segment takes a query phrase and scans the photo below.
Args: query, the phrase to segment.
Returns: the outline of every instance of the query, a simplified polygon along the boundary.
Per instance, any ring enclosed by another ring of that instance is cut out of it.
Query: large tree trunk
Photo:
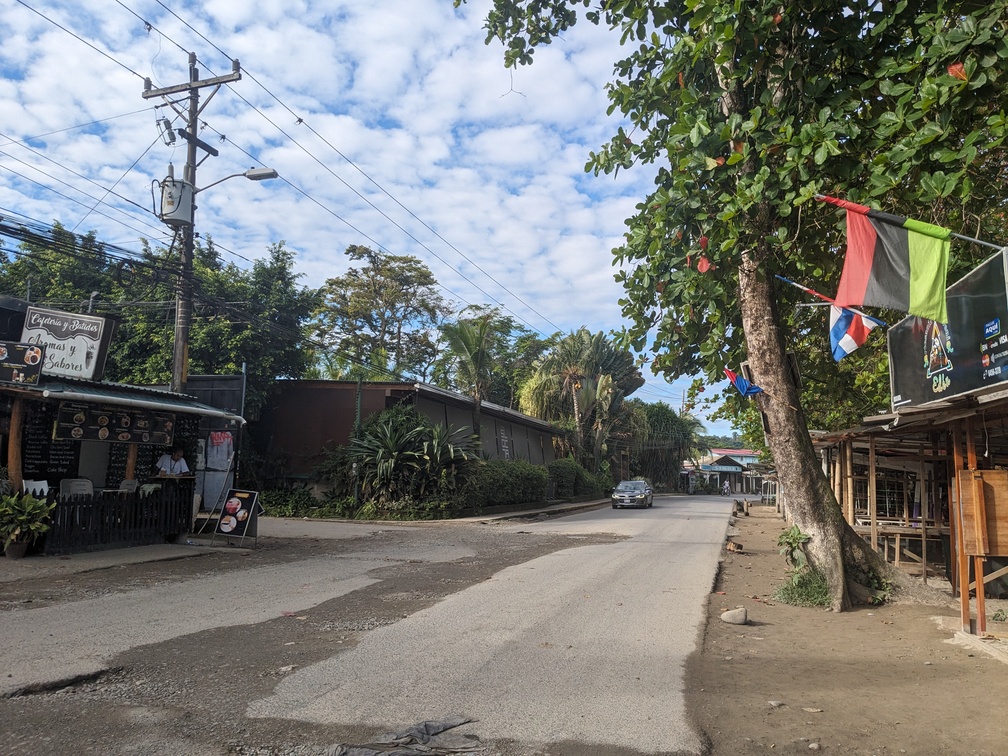
[[[740,302],[744,332],[753,380],[764,392],[756,397],[767,420],[767,441],[772,453],[780,485],[786,494],[789,513],[801,531],[811,536],[807,551],[811,564],[824,574],[830,587],[833,610],[847,610],[852,604],[847,580],[864,585],[872,573],[891,581],[897,580],[897,572],[865,543],[845,521],[811,443],[804,413],[800,408],[799,390],[791,376],[770,281],[756,263],[752,252],[743,252],[739,271]]]

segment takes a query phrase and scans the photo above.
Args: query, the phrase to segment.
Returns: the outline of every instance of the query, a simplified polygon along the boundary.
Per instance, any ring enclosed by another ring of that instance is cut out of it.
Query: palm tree
[[[493,362],[491,349],[495,335],[493,313],[487,313],[475,319],[463,319],[442,326],[442,335],[455,366],[457,380],[474,402],[474,432],[479,436],[480,428],[481,402],[485,399],[492,376]]]
[[[576,430],[575,448],[582,453],[586,446],[586,425],[600,432],[601,438],[593,440],[592,450],[601,449],[612,426],[608,416],[622,398],[641,386],[644,382],[629,352],[617,349],[603,333],[593,334],[584,327],[558,340],[551,351],[540,361],[529,380],[522,387],[519,400],[521,411],[548,420],[572,419]],[[599,412],[607,416],[595,429]]]

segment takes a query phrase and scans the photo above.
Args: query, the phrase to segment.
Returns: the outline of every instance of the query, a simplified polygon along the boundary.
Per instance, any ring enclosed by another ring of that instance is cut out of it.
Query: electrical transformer
[[[176,179],[169,175],[161,184],[162,193],[160,219],[169,226],[176,227],[189,226],[193,224],[192,212],[193,198],[193,185],[183,180]]]

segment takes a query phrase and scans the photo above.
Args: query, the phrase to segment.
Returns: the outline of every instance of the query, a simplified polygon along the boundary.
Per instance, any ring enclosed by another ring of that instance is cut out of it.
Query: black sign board
[[[0,341],[0,382],[27,385],[37,385],[44,360],[45,352],[45,346],[15,342]]]
[[[224,503],[223,511],[219,519],[215,533],[232,537],[257,536],[257,518],[260,513],[260,506],[258,502],[258,492],[246,490],[230,489]]]
[[[60,402],[54,433],[56,439],[114,441],[169,446],[172,442],[175,420],[174,414],[157,412],[125,406],[100,405],[72,402]]]
[[[893,411],[906,406],[918,406],[947,399],[1008,381],[1008,289],[1006,285],[1006,258],[1004,252],[999,252],[947,289],[946,298],[949,323],[945,325],[917,317],[908,317],[891,327],[888,333],[889,361]]]
[[[54,440],[53,433],[55,406],[43,403],[33,403],[28,414],[22,439],[22,470],[24,478],[56,480],[67,477],[76,477],[78,470],[80,444],[67,440]]]

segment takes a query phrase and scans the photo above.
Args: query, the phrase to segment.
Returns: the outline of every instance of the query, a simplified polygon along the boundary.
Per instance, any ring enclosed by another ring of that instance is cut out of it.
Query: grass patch
[[[829,589],[825,576],[817,570],[808,568],[792,575],[789,581],[779,587],[774,594],[774,600],[794,606],[809,607],[831,606],[831,601]]]

